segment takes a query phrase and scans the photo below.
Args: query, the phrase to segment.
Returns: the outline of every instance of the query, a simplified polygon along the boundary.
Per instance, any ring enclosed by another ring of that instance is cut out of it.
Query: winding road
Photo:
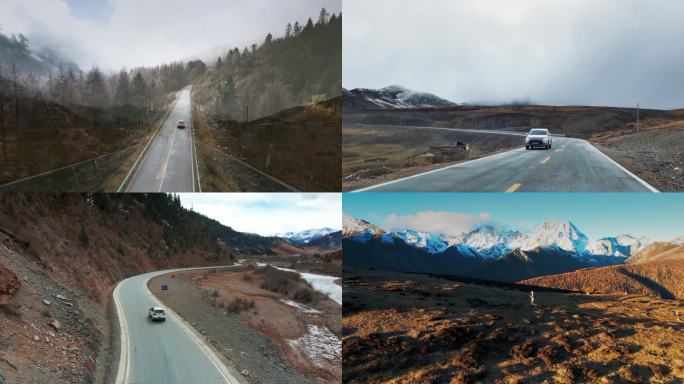
[[[553,138],[553,147],[549,150],[525,150],[524,145],[524,133],[480,130],[474,132],[496,135],[515,135],[521,137],[520,148],[422,173],[360,189],[354,192],[370,191],[383,192],[417,192],[421,191],[438,192],[658,192],[655,188],[633,174],[601,152],[585,140],[558,136]],[[469,132],[474,130],[423,127],[426,129],[440,129]]]
[[[124,280],[117,285],[113,294],[121,330],[121,351],[118,371],[115,384],[179,384],[202,383],[211,384],[240,383],[228,370],[210,348],[204,343],[203,338],[178,316],[160,302],[147,288],[147,281],[153,277],[181,270],[166,270],[139,275]],[[167,312],[167,321],[159,323],[153,323],[147,319],[148,309],[153,306],[163,306]]]
[[[126,192],[195,192],[196,186],[195,174],[196,170],[196,162],[192,134],[191,85],[181,90],[175,105],[159,131],[148,145],[143,157],[134,171],[134,175],[127,188]],[[184,120],[187,128],[183,129],[177,128],[178,120]]]

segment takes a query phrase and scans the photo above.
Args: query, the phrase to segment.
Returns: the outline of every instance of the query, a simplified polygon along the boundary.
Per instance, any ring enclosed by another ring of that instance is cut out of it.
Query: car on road
[[[525,145],[526,149],[540,148],[549,149],[552,147],[552,140],[551,135],[548,129],[539,128],[535,128],[530,130],[527,135],[525,141]]]
[[[177,124],[177,128],[181,128],[181,129],[185,128],[185,124],[184,120],[179,120]]]
[[[151,321],[162,321],[162,322],[166,320],[165,310],[163,308],[159,307],[151,307],[149,310],[148,316]]]

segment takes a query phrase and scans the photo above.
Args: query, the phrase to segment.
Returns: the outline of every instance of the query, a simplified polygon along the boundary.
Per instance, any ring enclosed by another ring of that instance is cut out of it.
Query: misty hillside
[[[263,41],[242,49],[235,47],[212,63],[207,75],[199,81],[195,94],[196,100],[205,105],[210,113],[224,115],[233,120],[244,121],[247,114],[250,120],[270,115],[287,108],[338,97],[341,91],[341,65],[342,15],[328,14],[324,9],[316,22],[310,19],[304,24],[296,22],[283,26],[284,34],[280,37],[268,34]]]
[[[39,75],[47,76],[52,72],[56,71],[60,66],[64,69],[70,69],[77,73],[81,71],[78,65],[66,58],[62,57],[52,50],[47,48],[36,51],[30,47],[29,40],[22,34],[8,36],[0,33],[0,64],[6,73],[10,73],[12,62],[14,62],[16,71],[25,72],[33,72]]]
[[[414,91],[398,85],[394,85],[378,89],[369,89],[361,88],[349,90],[343,89],[343,106],[346,110],[385,109],[433,108],[440,108],[457,106],[457,104],[430,93]]]

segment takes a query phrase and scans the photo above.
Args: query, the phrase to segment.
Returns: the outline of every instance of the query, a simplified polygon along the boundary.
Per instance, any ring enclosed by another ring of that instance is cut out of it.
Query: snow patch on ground
[[[285,299],[279,299],[280,302],[298,309],[305,313],[309,313],[314,314],[320,313],[322,312],[318,310],[300,303],[291,300]]]
[[[342,287],[334,282],[339,279],[338,277],[323,275],[301,272],[291,269],[275,267],[281,270],[297,273],[316,290],[326,295],[342,306]]]
[[[296,351],[302,351],[313,361],[316,366],[323,367],[328,366],[319,360],[323,359],[333,361],[341,357],[342,341],[325,326],[321,327],[315,325],[307,324],[307,332],[299,338],[287,341],[291,348]]]

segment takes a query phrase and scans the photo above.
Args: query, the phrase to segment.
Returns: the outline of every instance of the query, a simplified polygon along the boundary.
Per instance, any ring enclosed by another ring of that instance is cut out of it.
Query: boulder
[[[4,304],[8,303],[11,298],[17,291],[21,285],[20,281],[14,272],[0,263],[0,304]]]

